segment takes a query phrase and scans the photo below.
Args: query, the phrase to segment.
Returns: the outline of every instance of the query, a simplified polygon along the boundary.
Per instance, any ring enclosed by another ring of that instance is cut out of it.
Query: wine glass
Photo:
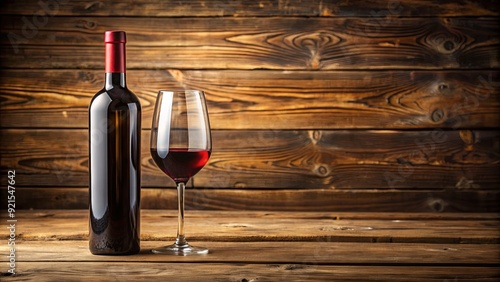
[[[177,237],[174,244],[153,250],[154,253],[161,253],[179,255],[206,254],[208,249],[189,245],[185,237],[184,228],[184,199],[185,185],[192,176],[202,169],[209,159],[211,152],[211,133],[205,99],[203,91],[197,90],[161,90],[158,94],[155,106],[151,131],[151,138],[150,147],[153,160],[162,171],[176,182],[178,194],[178,228]]]

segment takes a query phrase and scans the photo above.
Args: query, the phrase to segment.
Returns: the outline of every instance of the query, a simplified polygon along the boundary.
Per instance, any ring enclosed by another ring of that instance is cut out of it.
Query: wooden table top
[[[14,235],[10,234],[9,228],[1,228],[0,235],[4,238],[14,237],[16,244],[10,247],[5,239],[0,246],[0,253],[5,263],[0,264],[1,281],[142,281],[500,281],[500,214],[494,213],[373,213],[222,211],[186,211],[186,236],[193,245],[201,245],[210,249],[208,255],[183,257],[152,254],[151,249],[171,243],[176,235],[176,210],[143,210],[141,214],[141,254],[129,256],[94,256],[88,250],[88,212],[84,210],[18,210],[15,215],[15,222],[3,216],[2,221],[6,227],[15,223]],[[11,247],[15,248],[15,275],[10,275],[8,259]]]

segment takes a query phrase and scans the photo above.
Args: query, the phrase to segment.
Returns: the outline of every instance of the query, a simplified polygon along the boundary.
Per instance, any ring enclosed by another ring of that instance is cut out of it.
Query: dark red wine
[[[90,216],[89,248],[92,254],[109,255],[136,254],[140,249],[140,182],[141,106],[137,97],[126,87],[125,78],[125,32],[114,31],[105,33],[106,62],[105,87],[93,97],[89,109],[89,166]]]
[[[157,149],[151,149],[151,154],[155,162],[161,170],[177,182],[186,182],[194,175],[202,169],[209,159],[211,152],[207,150],[195,149],[187,150],[189,149],[170,148],[164,158],[158,153]]]

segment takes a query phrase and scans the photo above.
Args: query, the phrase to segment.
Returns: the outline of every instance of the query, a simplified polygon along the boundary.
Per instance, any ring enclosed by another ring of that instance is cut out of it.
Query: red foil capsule
[[[106,31],[104,39],[105,47],[105,73],[125,73],[126,69],[125,60],[126,62],[125,53],[126,33],[123,31]]]

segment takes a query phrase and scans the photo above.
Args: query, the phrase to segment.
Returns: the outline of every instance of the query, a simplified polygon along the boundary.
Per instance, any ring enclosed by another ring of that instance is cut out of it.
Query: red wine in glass
[[[170,148],[166,156],[162,158],[159,156],[156,149],[151,149],[151,154],[155,162],[161,170],[176,182],[186,182],[194,175],[202,169],[208,161],[211,153],[210,151],[202,149],[191,149]]]
[[[184,200],[185,184],[206,165],[211,154],[211,135],[204,93],[198,90],[163,90],[158,92],[151,130],[151,139],[150,148],[152,157],[157,166],[176,183],[178,194],[178,229],[176,241],[171,245],[153,250],[154,253],[180,255],[208,254],[208,249],[189,245],[184,234]]]

